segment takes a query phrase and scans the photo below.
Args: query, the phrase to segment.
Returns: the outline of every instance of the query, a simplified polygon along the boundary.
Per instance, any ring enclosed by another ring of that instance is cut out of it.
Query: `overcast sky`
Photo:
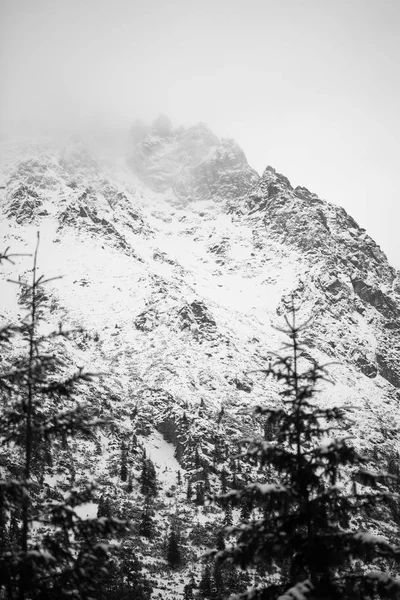
[[[0,129],[22,128],[31,132],[32,124],[49,127],[70,126],[74,128],[104,122],[127,126],[138,117],[152,121],[160,112],[169,115],[175,125],[205,121],[217,134],[235,138],[243,148],[250,164],[260,172],[269,164],[287,176],[294,185],[303,185],[328,200],[344,206],[383,248],[393,265],[400,269],[400,256],[398,171],[400,164],[400,0],[141,0],[1,0],[0,5]]]

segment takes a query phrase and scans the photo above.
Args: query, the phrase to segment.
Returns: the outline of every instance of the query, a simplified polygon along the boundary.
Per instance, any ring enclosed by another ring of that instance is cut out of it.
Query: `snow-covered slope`
[[[342,208],[325,202],[304,188],[293,189],[288,180],[269,166],[260,178],[247,163],[243,151],[231,140],[220,140],[204,125],[175,130],[164,117],[149,128],[138,124],[132,129],[129,156],[103,160],[77,139],[61,146],[48,140],[4,146],[0,178],[0,198],[2,245],[18,252],[33,252],[37,230],[41,235],[38,267],[49,276],[64,275],[48,285],[49,322],[83,326],[86,331],[64,349],[71,363],[101,373],[91,397],[108,414],[112,414],[117,428],[102,434],[103,460],[86,459],[85,468],[106,481],[119,457],[121,439],[136,432],[157,465],[165,499],[178,463],[188,479],[196,475],[196,460],[209,466],[213,483],[223,468],[233,477],[228,450],[236,439],[261,430],[249,411],[256,404],[278,402],[278,386],[254,371],[264,366],[273,352],[279,351],[284,337],[278,330],[294,299],[301,319],[313,318],[304,338],[304,366],[313,361],[333,363],[329,370],[333,385],[327,385],[319,399],[325,405],[344,405],[348,417],[347,432],[362,450],[383,458],[398,451],[397,425],[400,378],[400,287],[398,277],[377,245]],[[16,288],[4,282],[8,276],[28,276],[32,259],[21,257],[15,267],[3,265],[1,311],[5,321],[16,321],[23,308]],[[168,500],[160,509],[167,515],[200,510],[185,505],[185,489],[172,505]],[[109,482],[110,495],[125,492],[116,475]],[[160,452],[160,436],[175,448],[175,454]],[[154,551],[142,543],[139,552],[148,557]],[[212,513],[205,521],[211,523],[217,518]],[[137,408],[139,423],[131,416]],[[188,555],[194,551],[188,540]]]

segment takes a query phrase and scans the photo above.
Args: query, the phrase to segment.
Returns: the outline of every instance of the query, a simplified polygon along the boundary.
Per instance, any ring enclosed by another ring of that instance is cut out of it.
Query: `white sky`
[[[269,164],[287,176],[294,185],[304,185],[327,200],[343,205],[383,248],[394,266],[400,268],[399,203],[398,182],[400,130],[400,0],[104,0],[1,0],[0,5],[0,126],[4,129],[22,128],[31,132],[32,124],[59,127],[117,123],[128,128],[133,119],[153,120],[160,112],[169,115],[175,125],[205,121],[217,134],[235,138],[243,148],[251,165],[261,172]]]

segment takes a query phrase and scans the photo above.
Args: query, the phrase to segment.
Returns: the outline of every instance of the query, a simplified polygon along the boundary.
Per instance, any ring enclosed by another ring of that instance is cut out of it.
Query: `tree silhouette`
[[[199,585],[199,591],[202,598],[211,598],[212,590],[212,585],[211,570],[209,565],[207,564],[203,570],[201,579]]]
[[[144,452],[142,463],[142,469],[140,477],[141,492],[143,495],[152,497],[157,495],[157,479],[155,467],[151,459],[147,458]]]
[[[153,511],[149,501],[146,501],[143,510],[141,514],[139,525],[139,535],[143,536],[147,538],[152,538],[154,531],[154,526]]]
[[[181,563],[181,556],[178,542],[178,538],[175,529],[171,527],[170,535],[169,533],[167,544],[167,560],[169,565],[173,568],[177,568]]]
[[[122,482],[126,482],[128,477],[127,455],[127,450],[126,446],[124,442],[122,442],[121,449],[121,458],[120,473],[120,477]]]
[[[267,469],[270,478],[267,483],[251,483],[241,490],[231,491],[219,497],[223,506],[247,506],[256,508],[261,518],[240,524],[232,530],[237,537],[235,546],[216,552],[217,560],[223,563],[228,560],[244,568],[261,564],[267,568],[272,562],[280,568],[280,581],[275,580],[255,591],[243,594],[243,598],[265,598],[331,600],[369,598],[398,598],[400,593],[400,583],[385,570],[380,570],[374,559],[380,559],[383,564],[399,555],[399,550],[388,543],[384,538],[355,530],[349,526],[351,518],[355,522],[366,509],[373,509],[390,495],[385,487],[389,477],[365,469],[366,461],[345,439],[332,439],[331,434],[344,420],[343,410],[339,407],[320,408],[315,401],[316,385],[326,377],[326,369],[316,364],[302,373],[299,368],[301,349],[299,338],[305,326],[297,326],[296,313],[293,307],[291,321],[287,317],[285,333],[291,338],[285,347],[291,351],[289,355],[278,358],[263,371],[281,383],[281,405],[273,408],[258,407],[255,412],[266,417],[266,432],[275,432],[275,438],[267,440],[253,439],[244,449],[244,455]],[[349,490],[343,467],[357,469],[357,483]],[[365,565],[356,570],[354,559]]]
[[[0,483],[0,528],[3,534],[0,549],[0,598],[12,599],[86,598],[90,596],[96,571],[107,556],[107,544],[95,541],[116,533],[124,525],[111,519],[80,519],[74,507],[92,500],[92,487],[68,490],[62,500],[46,500],[43,488],[43,460],[51,465],[53,449],[66,448],[69,439],[80,437],[94,437],[93,430],[102,423],[91,406],[73,402],[73,392],[79,385],[92,383],[93,375],[82,370],[68,376],[62,375],[62,365],[52,350],[53,341],[73,337],[74,331],[65,332],[61,327],[45,336],[40,330],[46,315],[46,284],[52,280],[37,274],[39,235],[34,257],[31,283],[15,281],[20,288],[20,298],[27,307],[27,315],[18,326],[5,326],[0,329],[0,342],[3,360],[0,375],[0,394],[2,409],[0,420],[0,437],[4,478]],[[50,533],[39,535],[31,530],[33,521],[47,528]],[[6,253],[0,254],[0,262],[13,256]]]

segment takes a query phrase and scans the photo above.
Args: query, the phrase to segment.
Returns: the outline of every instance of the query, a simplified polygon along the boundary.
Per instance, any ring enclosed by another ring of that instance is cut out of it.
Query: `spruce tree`
[[[230,527],[228,526],[232,526],[233,522],[232,506],[230,504],[226,504],[225,507],[225,513],[223,521],[224,525]]]
[[[179,547],[178,538],[177,534],[174,528],[171,528],[170,534],[169,534],[167,542],[167,560],[169,565],[173,568],[177,568],[181,563],[181,555]]]
[[[251,514],[251,504],[246,500],[248,499],[244,498],[240,508],[240,518],[243,523],[247,523],[249,521]]]
[[[142,574],[142,567],[134,552],[134,548],[127,546],[123,546],[120,550],[118,560],[113,557],[106,562],[105,567],[96,574],[94,589],[96,600],[150,600],[152,592],[152,586],[143,572]]]
[[[227,472],[224,466],[223,468],[220,475],[221,486],[221,490],[222,494],[225,494],[227,490]]]
[[[215,546],[217,550],[224,550],[225,548],[225,539],[224,534],[222,529],[218,529],[218,530],[215,537]]]
[[[111,501],[109,497],[107,495],[106,497],[102,494],[99,500],[97,515],[98,518],[104,517],[109,518],[112,516],[112,510]]]
[[[62,366],[52,349],[54,341],[72,337],[74,332],[65,332],[61,327],[49,334],[42,334],[41,327],[46,316],[46,299],[45,286],[50,280],[37,275],[38,238],[30,283],[15,282],[20,288],[20,295],[27,307],[27,315],[18,326],[3,326],[0,330],[0,343],[3,361],[0,376],[0,440],[2,451],[2,480],[0,484],[0,526],[6,534],[0,549],[0,597],[9,600],[16,598],[20,600],[62,598],[88,598],[93,588],[94,574],[100,567],[107,555],[107,544],[97,543],[96,538],[115,534],[120,525],[111,519],[80,519],[74,507],[91,500],[92,489],[70,489],[60,501],[46,501],[43,486],[43,461],[51,464],[50,456],[54,449],[63,448],[69,439],[93,436],[93,428],[101,424],[91,406],[74,403],[73,392],[78,385],[89,384],[94,376],[79,369],[74,375],[62,375]],[[40,535],[32,530],[32,521],[45,525],[50,533]],[[6,253],[0,254],[0,262],[12,256]],[[19,356],[12,358],[17,351]]]
[[[126,443],[122,442],[121,449],[121,458],[120,473],[120,477],[122,482],[126,482],[128,477],[127,453],[127,449],[125,444]]]
[[[202,575],[199,585],[200,598],[206,599],[211,598],[212,590],[212,585],[211,570],[209,565],[207,564],[204,569]]]
[[[195,501],[198,506],[204,505],[204,485],[202,481],[198,481],[197,483],[196,481],[196,494]]]
[[[149,600],[152,592],[152,588],[146,577],[142,573],[142,566],[131,548],[126,547],[122,549],[121,555],[121,559],[119,563],[119,570],[121,577],[121,582],[123,586],[123,593],[114,599],[118,600],[121,598],[140,600]]]
[[[387,572],[388,559],[396,558],[400,553],[399,549],[390,545],[384,538],[349,528],[350,520],[360,518],[366,509],[373,509],[390,495],[385,487],[388,477],[366,469],[367,461],[344,439],[333,439],[330,434],[344,421],[344,412],[340,407],[322,408],[315,402],[316,385],[326,378],[326,369],[316,364],[302,373],[298,367],[302,350],[299,338],[304,328],[296,324],[296,312],[293,307],[291,320],[286,317],[286,332],[290,339],[285,348],[291,350],[287,356],[279,357],[263,371],[281,383],[281,405],[272,408],[258,407],[254,412],[266,418],[266,431],[276,433],[273,440],[253,439],[244,447],[243,454],[269,469],[270,482],[248,484],[244,489],[229,492],[219,497],[221,504],[228,507],[246,505],[257,508],[261,518],[240,524],[234,528],[236,543],[233,548],[227,548],[216,553],[217,561],[232,562],[244,568],[261,564],[267,567],[273,563],[280,569],[280,581],[275,579],[258,590],[243,594],[243,598],[337,600],[388,598],[398,598],[400,594],[400,582]],[[348,480],[350,471],[356,470],[358,483],[349,491]],[[355,558],[363,568],[355,568]]]
[[[151,506],[148,500],[146,500],[140,519],[138,531],[139,531],[139,535],[150,539],[153,535],[154,531],[154,526],[153,511]]]
[[[187,488],[186,496],[188,501],[190,501],[192,497],[193,491],[192,489],[192,485],[190,479],[188,479]]]
[[[141,493],[146,496],[152,497],[157,495],[157,479],[155,467],[151,459],[147,458],[144,452],[142,463],[142,469],[140,477]]]

